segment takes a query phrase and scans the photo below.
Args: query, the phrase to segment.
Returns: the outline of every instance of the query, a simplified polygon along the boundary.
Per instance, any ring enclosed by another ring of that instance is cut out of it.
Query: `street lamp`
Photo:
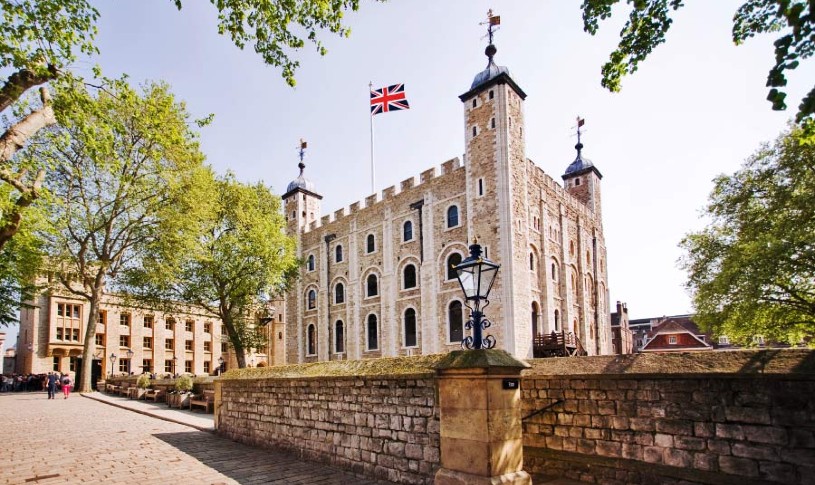
[[[129,376],[132,372],[131,368],[132,364],[132,358],[134,354],[134,353],[129,347],[126,353],[128,360],[128,374]]]
[[[462,342],[462,347],[469,349],[489,349],[495,347],[496,339],[490,335],[482,338],[482,330],[487,328],[491,325],[490,321],[483,317],[481,302],[485,301],[484,308],[489,304],[488,297],[498,272],[500,265],[482,257],[482,249],[475,239],[473,243],[469,248],[471,255],[454,268],[457,274],[457,278],[465,295],[465,304],[471,311],[471,317],[464,328],[473,330],[472,336],[467,336]]]
[[[115,353],[111,353],[110,357],[109,358],[111,365],[110,370],[110,374],[112,378],[113,375],[114,367],[117,357]]]
[[[218,360],[219,364],[219,371],[218,375],[220,375],[223,373],[224,369],[225,362],[223,358],[223,356],[220,356]]]

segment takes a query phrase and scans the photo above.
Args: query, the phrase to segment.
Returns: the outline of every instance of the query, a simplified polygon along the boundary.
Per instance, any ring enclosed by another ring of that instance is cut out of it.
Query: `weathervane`
[[[580,146],[581,142],[581,135],[582,133],[581,128],[585,123],[585,119],[580,117],[579,114],[576,118],[577,123],[576,126],[577,142]]]
[[[300,141],[298,152],[299,154],[300,162],[298,165],[301,171],[301,176],[304,168],[305,168],[304,159],[305,155],[305,151],[307,147],[307,142],[301,138]]]
[[[489,37],[489,44],[492,45],[494,33],[499,28],[496,26],[500,26],[500,16],[493,15],[492,9],[489,9],[487,13],[487,20],[479,23],[479,25],[488,25],[488,34],[484,37]]]

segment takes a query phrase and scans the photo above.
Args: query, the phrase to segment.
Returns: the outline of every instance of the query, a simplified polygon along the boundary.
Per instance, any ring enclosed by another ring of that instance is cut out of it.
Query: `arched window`
[[[377,276],[374,274],[370,274],[367,278],[366,283],[367,281],[367,296],[369,297],[378,296],[378,287]]]
[[[531,311],[531,317],[533,337],[539,334],[538,322],[539,318],[539,307],[537,303],[533,301]]]
[[[337,245],[335,248],[335,262],[339,263],[343,261],[343,249],[342,245]]]
[[[451,228],[455,227],[459,225],[459,214],[458,207],[452,204],[447,210],[447,228]]]
[[[366,248],[366,252],[369,253],[373,253],[375,250],[375,237],[372,233],[367,236]]]
[[[454,268],[461,263],[462,257],[460,253],[453,253],[449,255],[447,260],[446,273],[446,280],[457,280],[457,273]]]
[[[376,315],[372,314],[368,316],[367,323],[367,350],[378,350],[378,332],[377,319]]]
[[[403,288],[406,289],[415,288],[417,284],[416,272],[416,268],[413,264],[409,264],[404,267],[403,274]]]
[[[557,282],[558,278],[557,265],[553,262],[551,265],[551,277],[554,282]]]
[[[591,256],[589,251],[587,249],[586,254],[586,263],[588,267],[591,263]]]
[[[309,255],[308,257],[308,261],[307,265],[308,271],[314,271],[315,269],[315,259],[314,255]]]
[[[340,304],[344,303],[344,287],[343,283],[339,282],[338,282],[335,287],[335,304]]]
[[[462,306],[461,301],[453,300],[448,307],[448,317],[449,343],[457,343],[462,341],[464,337],[464,326]]]
[[[559,332],[560,328],[560,315],[559,310],[556,309],[554,312],[554,330]]]
[[[316,292],[314,289],[310,289],[307,295],[307,309],[311,310],[316,308]]]
[[[403,240],[404,242],[411,241],[413,238],[413,226],[412,221],[409,220],[404,222],[403,229]]]
[[[575,244],[573,240],[570,240],[569,247],[570,256],[574,257],[575,255]]]
[[[529,269],[532,271],[534,271],[535,267],[534,258],[534,253],[530,252],[529,257]]]
[[[342,320],[337,320],[335,324],[335,333],[334,331],[335,339],[335,353],[344,353],[344,326]]]
[[[404,347],[413,347],[417,346],[416,312],[413,308],[409,308],[405,311],[404,318]]]
[[[316,326],[312,324],[308,326],[307,333],[307,355],[316,355]]]

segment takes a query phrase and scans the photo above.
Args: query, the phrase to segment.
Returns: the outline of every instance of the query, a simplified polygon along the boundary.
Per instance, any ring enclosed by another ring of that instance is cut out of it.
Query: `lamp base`
[[[466,473],[458,471],[441,468],[436,472],[434,483],[436,485],[532,485],[532,481],[530,476],[527,472],[523,471],[508,473],[503,475],[488,477]]]

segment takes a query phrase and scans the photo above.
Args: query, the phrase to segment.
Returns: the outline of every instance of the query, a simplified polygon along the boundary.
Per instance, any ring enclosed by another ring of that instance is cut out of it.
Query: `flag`
[[[404,84],[397,84],[375,90],[371,89],[370,98],[371,116],[385,112],[409,109],[409,105],[404,90]]]
[[[577,124],[578,128],[583,126],[585,123],[585,119],[581,118],[578,115],[577,120]]]
[[[490,15],[489,18],[489,25],[491,26],[500,25],[500,16],[494,16]]]

